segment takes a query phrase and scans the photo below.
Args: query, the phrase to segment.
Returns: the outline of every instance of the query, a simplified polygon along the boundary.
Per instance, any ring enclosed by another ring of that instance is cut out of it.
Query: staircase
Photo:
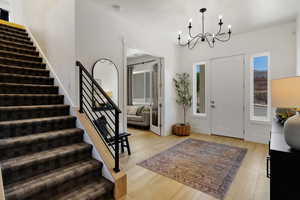
[[[59,200],[91,200],[112,199],[114,185],[102,176],[102,163],[92,158],[92,145],[83,142],[83,130],[76,128],[76,117],[70,115],[70,107],[64,104],[64,96],[58,94],[59,88],[54,85],[54,79],[50,77],[45,64],[37,51],[26,30],[0,24],[0,163],[2,172],[5,196],[6,200],[40,200],[44,199]]]

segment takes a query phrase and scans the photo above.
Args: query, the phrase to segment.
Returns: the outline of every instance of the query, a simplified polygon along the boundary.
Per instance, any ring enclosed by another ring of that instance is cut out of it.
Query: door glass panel
[[[153,126],[157,126],[159,125],[158,120],[158,87],[158,64],[156,64],[153,66],[152,79],[152,124]]]

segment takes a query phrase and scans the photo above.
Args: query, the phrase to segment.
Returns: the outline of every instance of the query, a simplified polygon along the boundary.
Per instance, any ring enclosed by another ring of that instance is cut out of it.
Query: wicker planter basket
[[[191,126],[188,124],[175,124],[174,126],[173,124],[172,130],[173,134],[179,136],[189,136],[191,131]]]

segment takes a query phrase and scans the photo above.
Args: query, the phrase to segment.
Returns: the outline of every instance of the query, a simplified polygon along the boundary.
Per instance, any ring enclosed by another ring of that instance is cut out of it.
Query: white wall
[[[189,50],[185,48],[180,49],[179,60],[181,68],[180,72],[188,72],[192,74],[192,67],[193,63],[204,61],[213,58],[238,54],[245,54],[246,60],[245,79],[246,77],[245,102],[246,109],[245,118],[245,139],[247,140],[267,143],[270,129],[270,124],[258,123],[250,122],[249,106],[250,100],[249,94],[250,90],[249,78],[250,72],[250,56],[253,54],[265,52],[270,52],[271,56],[271,78],[274,79],[282,77],[293,76],[296,74],[296,38],[295,34],[296,26],[295,22],[281,25],[252,32],[235,35],[234,34],[231,41],[226,43],[217,43],[214,49],[209,48],[207,44],[201,44],[193,50]],[[210,113],[208,112],[208,118],[201,118],[193,116],[192,111],[189,114],[189,119],[195,132],[210,133]],[[231,72],[223,76],[234,76],[234,72]],[[207,110],[209,110],[208,104],[206,106]],[[207,97],[207,102],[209,102],[209,97]]]
[[[152,30],[146,30],[146,25],[136,26],[126,20],[111,10],[105,9],[101,6],[101,2],[90,0],[83,1],[77,0],[76,3],[76,51],[77,59],[81,61],[90,72],[93,62],[102,57],[109,58],[115,62],[119,68],[120,74],[120,102],[123,102],[122,111],[124,111],[124,101],[123,99],[125,87],[123,83],[124,73],[124,69],[123,68],[126,63],[126,54],[124,54],[124,47],[144,50],[152,55],[165,58],[165,66],[166,70],[165,79],[165,96],[164,105],[167,105],[165,111],[166,114],[164,118],[166,129],[164,133],[165,135],[171,133],[171,125],[177,121],[176,117],[177,115],[175,100],[173,85],[172,80],[175,74],[177,63],[175,59],[177,55],[175,46],[159,32]],[[122,114],[121,119],[125,119]],[[125,41],[125,45],[123,45],[123,40]]]
[[[12,0],[12,4],[14,5],[12,12],[16,13],[17,18],[15,22],[27,26],[30,30],[39,44],[48,59],[61,82],[62,82],[63,86],[73,102],[76,102],[75,91],[75,25],[75,0],[66,0],[62,1],[58,0],[26,0],[26,3],[19,0]]]

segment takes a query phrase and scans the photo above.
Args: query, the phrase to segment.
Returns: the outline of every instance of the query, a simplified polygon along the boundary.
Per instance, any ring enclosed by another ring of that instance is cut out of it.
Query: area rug
[[[247,152],[247,149],[221,144],[193,139],[188,139],[138,164],[138,165],[157,173],[177,181],[183,184],[208,194],[218,199],[224,199],[225,196]]]

